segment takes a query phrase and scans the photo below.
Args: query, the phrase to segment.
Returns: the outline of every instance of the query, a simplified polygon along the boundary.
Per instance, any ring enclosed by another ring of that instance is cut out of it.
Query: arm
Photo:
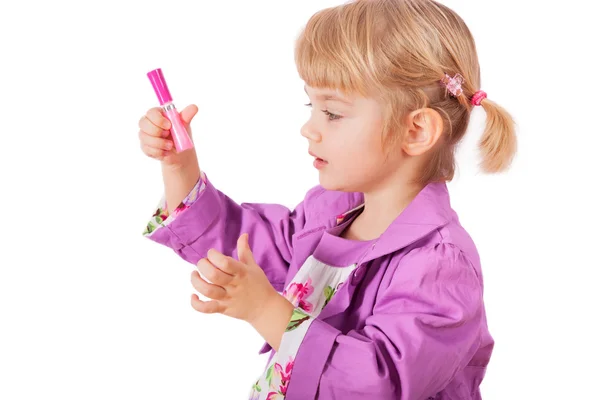
[[[414,249],[403,258],[390,283],[374,306],[373,315],[367,318],[364,328],[343,333],[325,322],[311,317],[300,322],[308,326],[295,358],[287,392],[287,400],[322,397],[355,400],[366,398],[411,400],[428,398],[441,391],[470,359],[478,348],[480,328],[483,315],[482,289],[475,271],[462,253],[451,244],[440,244],[435,247]],[[287,333],[283,337],[280,348],[285,350]]]
[[[283,296],[277,293],[273,297],[263,308],[262,313],[254,320],[248,321],[251,325],[265,340],[275,351],[278,351],[280,346],[283,335],[287,328],[292,317],[295,308],[294,305]]]
[[[167,208],[169,214],[173,214],[175,207],[181,204],[183,200],[187,197],[192,189],[199,181],[201,173],[198,163],[197,162],[185,167],[180,167],[174,168],[164,164],[161,164],[164,185],[165,193],[165,200],[169,208]]]
[[[322,187],[316,186],[309,190],[304,200],[292,211],[280,204],[246,203],[238,204],[214,187],[203,171],[201,177],[192,191],[176,209],[173,216],[166,211],[166,201],[164,197],[153,218],[155,222],[151,223],[144,234],[147,238],[171,248],[183,259],[195,265],[202,258],[206,256],[209,249],[214,248],[222,253],[236,257],[238,238],[244,233],[248,233],[256,262],[262,267],[269,280],[277,291],[282,291],[292,257],[292,235],[303,227],[306,221],[310,200],[325,191]]]

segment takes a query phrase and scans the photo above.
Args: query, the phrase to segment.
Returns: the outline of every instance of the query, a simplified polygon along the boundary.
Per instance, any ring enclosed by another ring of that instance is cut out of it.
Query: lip
[[[327,162],[327,161],[321,158],[315,154],[313,152],[309,151],[309,154],[317,159],[321,160],[325,162]]]

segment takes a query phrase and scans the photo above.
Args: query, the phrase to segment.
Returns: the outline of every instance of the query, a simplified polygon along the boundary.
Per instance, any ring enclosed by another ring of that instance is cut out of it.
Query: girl
[[[139,120],[142,151],[162,161],[165,196],[143,235],[174,250],[180,257],[198,266],[191,279],[194,288],[211,300],[204,302],[192,294],[191,305],[201,313],[220,313],[249,322],[266,340],[260,354],[270,351],[269,363],[251,388],[251,399],[416,399],[477,399],[494,343],[486,325],[482,273],[477,249],[451,207],[446,182],[454,178],[454,150],[466,132],[472,108],[482,106],[488,117],[480,144],[483,170],[496,173],[509,167],[516,149],[514,122],[506,111],[486,98],[480,87],[479,63],[473,38],[463,20],[450,9],[432,0],[357,0],[313,14],[297,40],[294,57],[312,107],[311,116],[301,130],[319,173],[319,185],[312,188],[294,210],[275,204],[237,204],[213,186],[206,173],[200,170],[194,149],[177,154],[169,136],[169,122],[156,107]],[[181,112],[187,127],[198,109],[192,105]]]

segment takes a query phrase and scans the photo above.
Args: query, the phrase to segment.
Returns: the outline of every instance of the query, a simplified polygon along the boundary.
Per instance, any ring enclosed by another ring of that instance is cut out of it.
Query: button
[[[363,278],[366,272],[366,268],[361,266],[360,266],[354,270],[352,276],[352,283],[355,284],[359,283]]]

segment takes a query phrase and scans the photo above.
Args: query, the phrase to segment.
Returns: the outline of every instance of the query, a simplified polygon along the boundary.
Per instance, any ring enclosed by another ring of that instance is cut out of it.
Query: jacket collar
[[[449,194],[445,183],[429,183],[398,216],[374,243],[369,250],[357,264],[358,268],[370,261],[395,252],[419,240],[449,222],[455,215],[450,206]],[[317,317],[323,320],[334,317],[344,311],[350,304],[356,285],[343,285],[337,293]],[[360,204],[354,206],[344,214],[351,213],[364,204],[364,196],[351,197]],[[329,220],[329,224],[335,224],[342,215],[336,215]]]
[[[417,241],[442,226],[446,225],[454,217],[454,212],[451,207],[448,189],[445,182],[435,182],[427,184],[400,214],[394,220],[375,242],[369,251],[365,254],[359,263],[364,263],[395,252]],[[354,204],[351,204],[351,209],[342,214],[330,218],[330,224],[335,226],[350,214],[364,206],[364,197],[362,193],[356,193]]]

